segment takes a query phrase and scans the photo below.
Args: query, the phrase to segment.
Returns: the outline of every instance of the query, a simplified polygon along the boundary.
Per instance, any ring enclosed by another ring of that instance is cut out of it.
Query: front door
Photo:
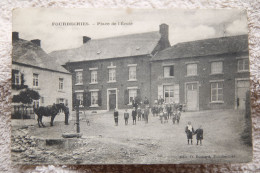
[[[192,111],[198,110],[198,88],[197,83],[190,83],[186,85],[186,90],[187,96],[186,94],[187,104],[187,110]]]
[[[248,80],[240,80],[242,81],[237,81],[237,108],[241,110],[245,110],[246,96],[246,92],[249,91],[250,84]]]
[[[116,107],[116,90],[113,90],[109,91],[109,110],[114,110]]]

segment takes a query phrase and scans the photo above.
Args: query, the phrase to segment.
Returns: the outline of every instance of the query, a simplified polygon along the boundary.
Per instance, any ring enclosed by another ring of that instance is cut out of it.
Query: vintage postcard
[[[12,146],[11,150],[13,164],[162,164],[243,163],[252,161],[251,115],[250,106],[250,80],[247,19],[246,12],[241,10],[196,10],[166,9],[160,10],[146,9],[72,9],[27,8],[13,10],[12,55]]]

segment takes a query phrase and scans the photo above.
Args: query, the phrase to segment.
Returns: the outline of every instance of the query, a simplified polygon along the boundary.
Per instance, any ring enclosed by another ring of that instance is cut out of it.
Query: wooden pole
[[[77,128],[76,126],[77,133],[80,133],[80,128],[79,115],[79,100],[76,100],[76,124]]]

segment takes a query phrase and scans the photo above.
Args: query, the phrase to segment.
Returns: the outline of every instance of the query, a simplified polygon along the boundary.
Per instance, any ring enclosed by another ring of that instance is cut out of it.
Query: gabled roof
[[[194,57],[203,56],[214,55],[230,53],[243,52],[248,51],[248,35],[239,35],[237,36],[233,36],[216,38],[201,40],[187,42],[179,43],[162,51],[158,52],[155,56],[151,58],[151,61],[182,58]]]
[[[14,62],[32,66],[36,67],[64,73],[69,73],[67,70],[60,65],[57,64],[51,61],[51,57],[44,51],[43,51],[41,47],[38,46],[30,41],[25,40],[21,39],[16,39],[18,40],[13,40],[12,45],[13,45],[12,56],[12,61]]]
[[[95,60],[105,59],[134,56],[151,54],[159,42],[161,38],[161,34],[158,32],[146,32],[148,33],[143,33],[126,35],[107,38],[90,40],[78,48],[64,50],[56,51],[51,52],[49,55],[53,57],[57,63],[64,64],[69,61],[72,62],[84,61]]]

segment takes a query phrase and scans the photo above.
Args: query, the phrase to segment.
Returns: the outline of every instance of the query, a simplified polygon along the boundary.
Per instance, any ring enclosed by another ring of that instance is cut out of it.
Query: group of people
[[[152,112],[153,116],[159,116],[160,118],[161,123],[165,123],[168,122],[169,119],[172,119],[173,124],[177,123],[178,124],[179,124],[181,115],[181,108],[180,104],[170,103],[157,102],[159,103],[154,105],[152,108]]]
[[[168,122],[169,119],[172,119],[173,124],[177,123],[178,124],[179,124],[181,115],[182,108],[180,104],[170,103],[166,104],[160,98],[157,103],[155,103],[151,109],[151,111],[154,117],[159,116],[162,124]],[[135,100],[132,103],[132,109],[131,113],[133,124],[134,125],[136,125],[136,119],[138,119],[138,121],[144,120],[146,124],[147,122],[148,124],[148,119],[150,111],[149,105],[149,101],[146,97],[144,101],[142,104],[138,104]],[[196,135],[197,142],[197,146],[200,142],[200,145],[202,145],[203,135],[203,130],[201,124],[198,129],[194,130],[193,126],[191,124],[189,121],[185,128],[185,132],[187,136],[188,144],[193,144],[193,135]],[[126,108],[124,114],[125,125],[128,125],[128,119],[130,118],[130,114]],[[117,109],[114,110],[114,115],[115,125],[118,126],[118,122],[119,114]]]
[[[149,109],[149,102],[147,98],[145,96],[144,102],[138,104],[136,100],[134,99],[132,102],[132,109],[131,114],[133,122],[133,125],[136,125],[136,116],[138,119],[138,121],[144,120],[146,124],[147,122],[148,124]],[[124,115],[125,125],[128,125],[128,120],[130,116],[130,112],[129,114],[128,109],[125,109]],[[114,115],[115,125],[118,126],[118,120],[119,114],[117,109],[114,110]]]
[[[190,144],[192,145],[193,143],[192,138],[193,140],[193,135],[196,135],[197,142],[197,146],[200,142],[200,145],[202,145],[203,135],[203,130],[201,124],[198,129],[194,131],[194,129],[192,125],[191,126],[191,122],[188,122],[187,127],[186,125],[185,132],[187,136],[188,144],[188,145]]]

